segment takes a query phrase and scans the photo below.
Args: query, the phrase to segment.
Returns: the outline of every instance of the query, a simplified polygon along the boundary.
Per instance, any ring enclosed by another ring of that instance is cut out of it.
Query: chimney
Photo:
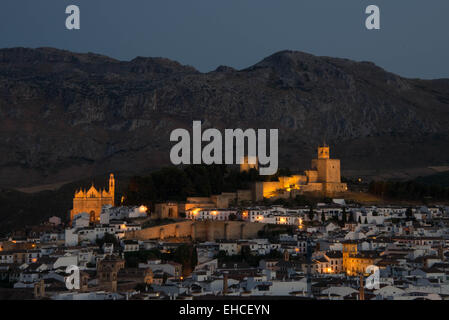
[[[228,273],[229,272],[225,271],[223,273],[223,295],[226,295],[228,292]]]

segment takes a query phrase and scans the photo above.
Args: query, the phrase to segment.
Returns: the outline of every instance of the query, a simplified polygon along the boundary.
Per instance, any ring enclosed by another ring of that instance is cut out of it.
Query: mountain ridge
[[[449,79],[424,80],[404,78],[386,71],[370,62],[358,62],[347,59],[316,56],[302,52],[286,50],[275,53],[251,66],[240,70],[224,66],[206,73],[165,58],[137,57],[129,61],[121,61],[97,54],[85,54],[50,48],[11,48],[0,50],[0,186],[11,188],[78,180],[88,176],[104,174],[116,170],[133,173],[169,165],[170,131],[178,127],[191,128],[192,120],[203,120],[203,128],[278,128],[280,165],[297,170],[307,169],[317,146],[325,140],[331,147],[331,156],[342,159],[342,169],[382,171],[408,168],[447,165],[449,161],[449,127]]]

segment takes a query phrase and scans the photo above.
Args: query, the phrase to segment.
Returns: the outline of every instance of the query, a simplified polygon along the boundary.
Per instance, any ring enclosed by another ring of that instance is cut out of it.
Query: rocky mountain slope
[[[164,58],[138,58],[125,62],[94,54],[79,54],[48,48],[33,49],[13,48],[0,50],[0,187],[22,187],[76,180],[113,171],[136,173],[169,164],[170,131],[179,127],[191,128],[192,120],[203,120],[203,127],[230,128],[279,128],[279,146],[280,164],[298,170],[307,168],[318,144],[325,140],[331,147],[331,156],[342,159],[342,170],[369,170],[376,172],[449,164],[449,79],[427,81],[415,79],[406,79],[385,71],[371,63],[316,56],[300,52],[285,51],[279,52],[244,70],[221,67],[210,73],[201,73],[192,68]]]

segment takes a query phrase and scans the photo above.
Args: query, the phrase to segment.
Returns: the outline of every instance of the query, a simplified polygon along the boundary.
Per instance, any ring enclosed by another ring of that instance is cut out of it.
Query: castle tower
[[[340,159],[330,159],[329,145],[318,146],[318,155],[317,159],[312,159],[312,169],[317,170],[318,175],[317,182],[324,183],[341,183],[340,172]]]
[[[245,156],[241,159],[240,168],[240,172],[247,172],[251,169],[259,170],[258,169],[258,160],[257,156]]]
[[[329,146],[328,146],[325,144],[322,145],[324,146],[319,146],[318,149],[318,159],[329,159],[330,157]]]
[[[343,192],[347,191],[347,185],[341,182],[340,167],[340,159],[331,159],[329,150],[330,150],[329,146],[325,145],[318,147],[318,155],[317,159],[312,159],[312,170],[316,171],[316,178],[314,178],[314,182],[321,183],[322,186],[321,191],[329,196],[337,192]]]

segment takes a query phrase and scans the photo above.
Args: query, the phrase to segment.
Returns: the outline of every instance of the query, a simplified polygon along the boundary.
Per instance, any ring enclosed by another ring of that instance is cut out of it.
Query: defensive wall
[[[125,239],[145,240],[158,239],[162,240],[168,238],[191,238],[192,240],[203,241],[212,241],[218,239],[234,240],[256,238],[258,237],[258,232],[266,228],[266,224],[260,223],[255,223],[240,221],[182,221],[164,225],[156,226],[134,231],[126,232]]]

